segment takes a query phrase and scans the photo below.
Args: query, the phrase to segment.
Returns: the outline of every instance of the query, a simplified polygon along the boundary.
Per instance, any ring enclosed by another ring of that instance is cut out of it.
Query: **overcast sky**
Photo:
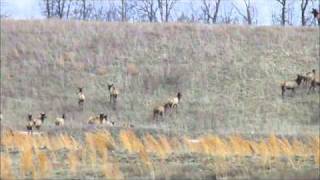
[[[10,16],[10,18],[17,19],[39,19],[43,18],[40,8],[39,4],[42,0],[0,0],[3,2],[1,7],[1,11],[4,12]],[[278,10],[280,7],[275,0],[252,0],[256,6],[258,23],[260,25],[268,25],[272,24],[272,12]],[[193,3],[195,7],[200,5],[201,0],[180,0],[177,6],[186,8],[182,8],[185,13],[188,13],[188,8],[191,2]],[[289,2],[294,4],[295,13],[296,18],[299,18],[299,10],[300,0],[289,0]],[[242,0],[222,0],[230,4],[236,4],[240,9],[244,8],[244,4],[243,4]],[[316,7],[317,3],[311,4],[310,3],[310,7]],[[223,11],[223,8],[220,8],[220,12]],[[317,2],[319,0],[314,1]]]

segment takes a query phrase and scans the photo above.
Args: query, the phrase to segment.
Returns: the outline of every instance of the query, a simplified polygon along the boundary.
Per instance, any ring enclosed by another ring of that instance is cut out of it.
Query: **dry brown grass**
[[[22,176],[29,176],[31,174],[32,176],[36,176],[35,171],[35,169],[33,159],[34,153],[33,155],[32,149],[29,149],[22,151],[22,153],[20,161],[20,167]]]
[[[78,156],[77,152],[71,152],[73,151],[69,152],[68,157],[69,169],[72,174],[72,175],[76,175],[78,169],[80,165],[80,160]]]
[[[49,173],[52,168],[50,161],[48,157],[45,152],[41,152],[36,156],[38,156],[38,160],[39,164],[38,162],[39,170],[39,178],[47,178],[51,175]]]
[[[127,66],[127,74],[128,74],[132,76],[137,76],[139,74],[139,70],[136,64],[130,63],[128,63]]]
[[[117,163],[104,163],[101,167],[101,169],[105,178],[108,179],[116,179],[116,180],[120,179],[124,179],[121,170],[120,172],[119,164]]]
[[[25,135],[14,132],[14,136],[4,133],[0,143],[5,152],[1,156],[2,169],[1,177],[13,177],[11,158],[6,154],[13,150],[18,150],[21,154],[20,163],[20,168],[21,174],[16,176],[18,177],[50,178],[52,173],[52,169],[61,167],[61,163],[57,162],[57,158],[52,156],[59,153],[62,149],[69,151],[67,155],[67,162],[68,172],[76,177],[79,172],[79,168],[88,167],[92,171],[100,170],[106,179],[114,177],[121,179],[125,177],[121,171],[119,163],[112,153],[108,155],[108,151],[120,150],[125,149],[130,154],[137,155],[142,163],[143,169],[149,171],[153,178],[156,171],[160,171],[155,167],[159,166],[158,162],[153,162],[151,156],[158,156],[162,162],[171,155],[195,153],[209,157],[214,157],[214,161],[208,161],[208,166],[221,177],[227,176],[232,169],[232,164],[228,159],[233,158],[237,161],[241,162],[247,157],[253,157],[258,155],[261,167],[269,168],[279,161],[285,156],[288,160],[288,165],[292,168],[297,169],[301,169],[308,160],[312,159],[313,166],[319,166],[319,136],[312,136],[301,139],[296,138],[290,139],[272,134],[268,137],[257,140],[246,139],[239,135],[233,135],[222,138],[211,134],[199,136],[198,138],[193,138],[184,137],[180,138],[161,135],[157,138],[148,133],[138,137],[132,129],[127,130],[121,130],[119,134],[119,146],[108,131],[89,132],[85,134],[84,142],[78,142],[71,136],[65,133],[52,136],[45,134],[41,136],[35,136]],[[244,167],[241,171],[245,174],[251,170]],[[50,157],[43,150],[44,146],[49,151]]]
[[[105,105],[106,82],[115,82],[124,95],[119,100],[119,112],[115,117],[122,125],[130,116],[130,123],[137,127],[150,126],[148,101],[154,102],[183,89],[183,98],[180,109],[182,113],[172,116],[163,128],[167,130],[199,134],[208,130],[219,133],[262,133],[266,135],[272,133],[297,135],[306,133],[319,134],[319,113],[317,93],[306,94],[306,88],[299,88],[296,96],[282,100],[278,82],[287,79],[292,79],[298,73],[308,72],[313,68],[317,68],[318,46],[318,28],[274,27],[213,26],[180,24],[152,24],[110,23],[50,21],[19,21],[3,20],[1,31],[1,59],[4,65],[1,69],[3,101],[2,110],[6,118],[3,123],[15,128],[25,128],[25,112],[42,110],[53,116],[63,109],[71,113],[76,113],[76,100],[75,88],[82,85],[88,98],[84,112],[74,121],[70,121],[71,127],[80,127],[86,120],[86,115],[97,110],[111,110]]]
[[[145,147],[144,146],[140,139],[135,135],[134,131],[130,130],[126,130],[128,131],[121,130],[119,135],[120,141],[121,142],[124,149],[128,150],[129,153],[137,153],[143,150],[144,150]]]
[[[11,179],[15,179],[12,172],[12,163],[10,157],[6,155],[3,155],[1,152],[0,157],[0,165],[1,163],[0,170],[0,179],[5,179],[3,180],[8,179],[8,180]]]

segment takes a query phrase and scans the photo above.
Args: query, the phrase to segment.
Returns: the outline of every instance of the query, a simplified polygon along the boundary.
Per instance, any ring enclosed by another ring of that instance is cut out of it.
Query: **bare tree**
[[[178,0],[157,0],[158,4],[158,10],[159,8],[161,22],[168,22],[171,14],[171,12]]]
[[[118,8],[114,2],[110,1],[107,2],[109,3],[108,6],[107,5],[106,9],[104,9],[105,14],[104,15],[104,20],[111,22],[112,21],[117,21],[121,19],[122,21],[122,17],[123,16],[119,17]],[[126,21],[126,18],[125,19]]]
[[[156,14],[158,10],[158,9],[154,0],[143,0],[135,2],[137,3],[136,6],[140,14],[141,18],[148,18],[146,19],[150,22],[156,22],[157,20]]]
[[[95,17],[93,13],[95,12],[95,1],[81,0],[77,1],[76,0],[74,4],[73,5],[73,18],[85,20],[88,20]]]
[[[300,9],[301,7],[301,25],[304,26],[306,25],[306,19],[305,14],[307,6],[309,2],[309,0],[301,0]]]
[[[216,23],[217,21],[217,20],[219,9],[220,4],[221,0],[202,0],[202,4],[201,7],[204,19],[206,23]]]
[[[135,7],[135,5],[134,0],[120,0],[120,6],[116,8],[120,9],[118,10],[121,18],[121,21],[127,21],[132,18],[133,14],[134,16],[134,11],[133,11]]]
[[[234,8],[235,7],[228,8],[230,7],[225,8],[227,7],[224,7],[224,11],[223,12],[220,16],[220,19],[221,23],[228,24],[235,24],[239,22],[239,20],[237,16],[234,14],[236,14]]]
[[[43,6],[44,10],[41,12],[47,17],[45,18],[50,18],[54,16],[54,5],[55,1],[53,0],[43,0]]]
[[[56,0],[56,13],[59,18],[62,19],[64,16],[65,11],[63,10],[65,10],[65,6],[66,0]]]
[[[242,2],[244,3],[245,9],[245,13],[243,13],[234,3],[233,5],[240,16],[244,19],[246,23],[250,25],[254,23],[255,23],[256,25],[257,21],[254,22],[254,18],[256,15],[256,9],[253,5],[252,1],[250,0],[243,0]]]
[[[87,0],[81,0],[81,4],[80,17],[84,20],[86,20],[88,16],[88,7]]]
[[[200,21],[202,17],[201,18],[201,14],[199,14],[199,10],[195,7],[192,1],[191,1],[189,5],[190,9],[190,22],[198,22]]]
[[[280,5],[281,8],[280,13],[279,13],[275,11],[272,14],[272,18],[273,24],[279,24],[283,26],[288,25],[299,24],[298,21],[298,17],[296,16],[295,9],[294,9],[297,4],[297,1],[281,0],[276,0]]]
[[[312,8],[314,4],[314,1],[312,0],[301,0],[300,6],[301,12],[301,25],[304,26],[313,24],[312,20],[313,18],[312,13],[310,13]]]
[[[186,15],[184,15],[186,14],[182,12],[177,18],[177,21],[180,22],[186,22],[184,23],[188,22],[191,22],[190,18]]]
[[[73,1],[74,0],[42,0],[42,1],[40,4],[41,8],[42,6],[42,11],[43,15],[47,18],[57,17],[61,19],[66,18],[70,17],[69,16],[71,5]]]
[[[124,21],[122,22],[126,21],[127,17],[126,16],[126,10],[125,12],[126,6],[126,0],[121,0],[121,21]]]
[[[0,12],[0,18],[3,19],[1,18],[5,18],[9,17],[9,13],[5,10],[6,5],[7,7],[7,2],[3,0],[1,0],[0,3],[0,9],[1,7]]]
[[[283,26],[285,25],[287,21],[286,16],[287,8],[286,10],[287,4],[287,0],[275,0],[281,4],[281,21],[280,21]]]

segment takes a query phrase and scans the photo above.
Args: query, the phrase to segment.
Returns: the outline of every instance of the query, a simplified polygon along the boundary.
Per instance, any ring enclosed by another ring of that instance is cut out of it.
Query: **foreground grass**
[[[84,138],[78,139],[66,133],[51,135],[45,134],[32,136],[9,130],[2,131],[1,146],[1,179],[26,179],[31,177],[35,179],[52,178],[58,179],[63,178],[78,178],[82,179],[103,178],[111,179],[172,178],[210,179],[214,177],[231,179],[238,178],[291,178],[294,173],[296,177],[313,178],[319,177],[320,153],[319,149],[320,143],[319,136],[294,138],[278,137],[274,135],[258,140],[252,140],[236,135],[221,137],[209,134],[192,139],[187,137],[168,137],[164,135],[152,135],[147,133],[139,137],[132,129],[122,129],[118,135],[113,136],[106,130],[85,133]]]

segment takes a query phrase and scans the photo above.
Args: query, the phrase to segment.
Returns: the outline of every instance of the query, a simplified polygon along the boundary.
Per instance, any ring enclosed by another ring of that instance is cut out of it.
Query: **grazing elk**
[[[312,90],[315,91],[315,88],[318,87],[319,87],[319,91],[320,89],[320,74],[319,76],[315,76],[313,80],[312,79],[311,83],[308,93]]]
[[[110,93],[110,103],[116,104],[117,98],[119,94],[119,90],[115,88],[114,84],[108,84],[108,89]]]
[[[105,115],[102,113],[101,112],[99,116],[93,116],[89,117],[88,124],[104,124],[107,120],[107,115]]]
[[[285,81],[282,83],[281,82],[282,97],[284,97],[286,89],[287,90],[292,90],[293,93],[295,93],[295,89],[299,86],[300,86],[302,80],[302,76],[301,75],[297,75],[297,78],[295,80]]]
[[[79,92],[78,93],[79,100],[78,98],[78,104],[81,109],[83,109],[83,105],[85,100],[85,96],[83,92],[83,88],[78,88]]]
[[[65,114],[62,114],[62,117],[57,117],[55,121],[55,125],[58,126],[63,126],[65,121]]]
[[[159,117],[159,116],[163,118],[163,117],[165,110],[165,106],[163,105],[160,105],[156,106],[153,110],[153,120],[157,119],[158,121]]]
[[[312,13],[314,17],[314,19],[315,17],[318,22],[319,27],[320,25],[320,14],[318,10],[313,8],[311,13]]]
[[[113,121],[107,120],[106,123],[106,125],[111,127],[115,125],[115,122]]]
[[[34,122],[31,114],[28,114],[28,122],[26,126],[28,134],[32,134],[32,129],[34,125]]]
[[[41,125],[44,123],[44,119],[47,117],[45,113],[44,112],[40,113],[40,114],[39,118],[37,118],[33,119],[34,125],[34,127],[38,130],[40,130]]]
[[[307,72],[306,75],[302,75],[302,82],[307,85],[310,84],[311,84],[312,80],[315,78],[316,74],[316,70],[314,69],[313,68],[311,72]]]
[[[178,109],[178,105],[181,100],[182,95],[179,91],[176,96],[177,97],[170,97],[167,102],[170,108],[174,109],[175,108],[177,113]]]

